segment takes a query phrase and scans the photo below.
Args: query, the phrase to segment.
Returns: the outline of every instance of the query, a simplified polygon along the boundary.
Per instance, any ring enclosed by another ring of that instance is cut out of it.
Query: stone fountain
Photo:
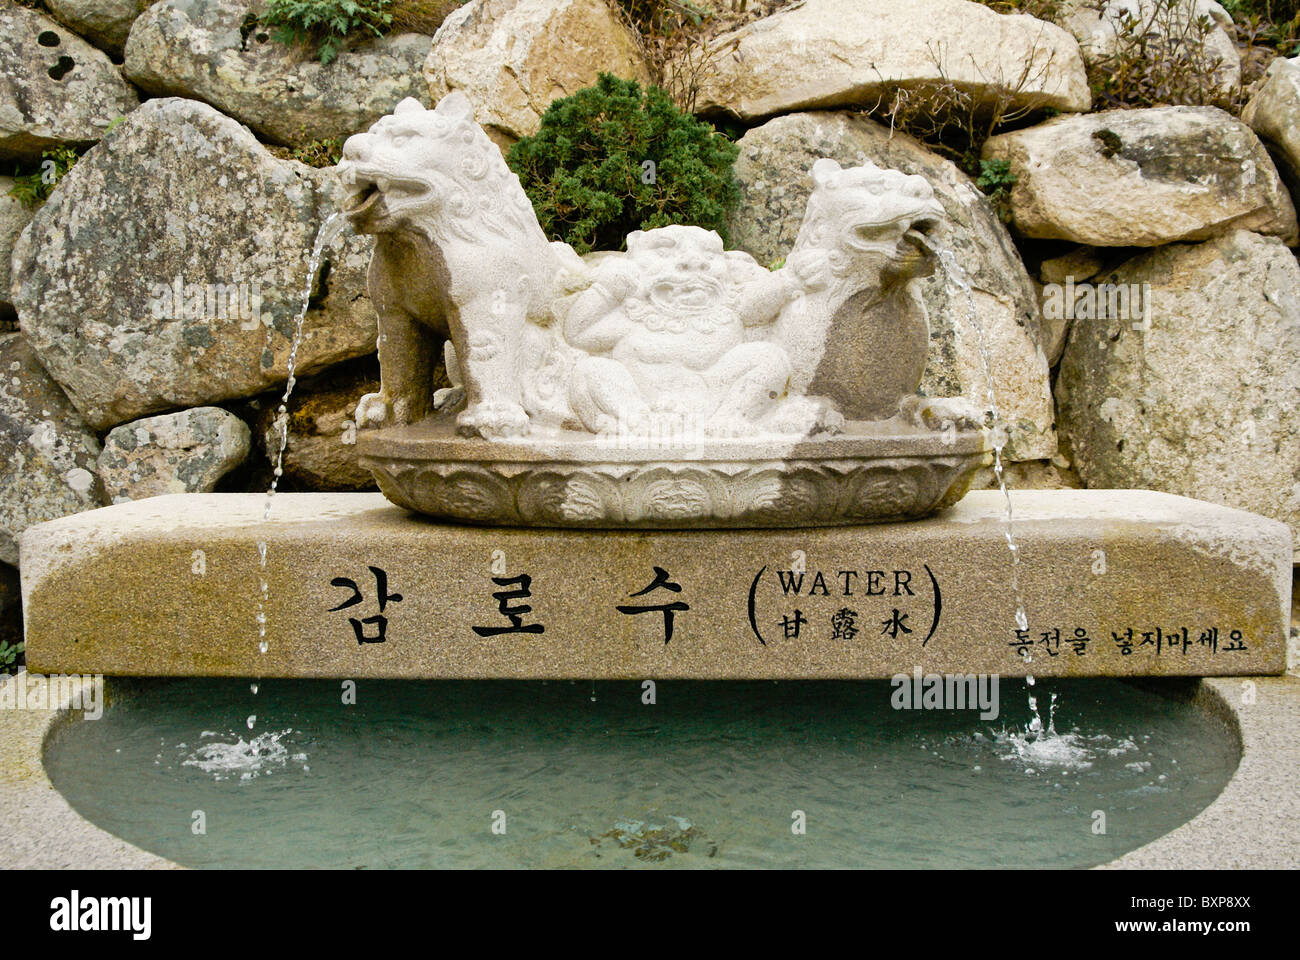
[[[929,342],[928,323],[916,280],[934,270],[925,236],[944,215],[925,179],[867,165],[849,169],[824,159],[811,169],[815,186],[798,239],[781,269],[767,270],[746,253],[725,250],[717,233],[685,225],[632,232],[625,252],[577,256],[567,244],[546,240],[520,183],[476,122],[468,98],[455,92],[429,111],[412,99],[346,144],[339,175],[350,192],[345,210],[356,230],[377,236],[369,287],[378,310],[382,392],[364,397],[357,408],[360,457],[392,502],[442,519],[517,526],[652,527],[785,527],[882,521],[923,516],[961,499],[987,449],[978,411],[963,401],[919,397]],[[435,362],[443,345],[450,388],[434,391]]]
[[[378,311],[382,389],[357,404],[358,453],[384,494],[277,494],[270,512],[257,494],[177,495],[122,504],[29,527],[20,543],[29,664],[35,672],[283,677],[745,678],[886,677],[915,670],[1019,676],[1263,674],[1283,671],[1290,600],[1292,541],[1285,525],[1242,511],[1149,491],[965,492],[991,449],[984,413],[964,400],[919,394],[930,335],[916,281],[934,268],[932,230],[944,215],[924,178],[819,160],[802,228],[782,267],[769,270],[701,228],[674,225],[630,234],[624,251],[580,256],[543,235],[524,192],[457,92],[429,111],[410,99],[347,144],[338,172],[348,191],[346,217],[375,240],[369,291]]]

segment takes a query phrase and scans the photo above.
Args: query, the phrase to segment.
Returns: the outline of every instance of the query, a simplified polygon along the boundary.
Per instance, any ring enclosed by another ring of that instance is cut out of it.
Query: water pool
[[[1057,694],[1053,733],[1029,743],[1023,731],[1031,718],[1022,681],[1002,681],[1000,718],[982,722],[974,712],[893,710],[887,682],[660,682],[649,705],[638,682],[598,683],[569,682],[359,682],[351,705],[335,681],[266,681],[254,696],[245,681],[161,680],[135,682],[100,719],[63,725],[47,741],[45,763],[50,780],[83,817],[132,843],[187,866],[325,868],[446,867],[1084,867],[1108,861],[1177,827],[1210,804],[1239,762],[1238,740],[1226,724],[1187,701],[1185,683],[1135,685],[1096,679],[1037,684],[1040,705]]]

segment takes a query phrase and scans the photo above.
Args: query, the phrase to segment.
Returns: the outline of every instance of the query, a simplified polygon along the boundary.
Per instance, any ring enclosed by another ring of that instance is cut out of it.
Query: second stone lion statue
[[[924,237],[944,214],[924,179],[868,165],[844,170],[828,159],[813,165],[814,188],[799,236],[783,268],[769,272],[744,252],[725,251],[717,233],[690,226],[669,226],[630,234],[626,252],[578,256],[565,244],[546,240],[518,179],[475,121],[469,100],[457,91],[429,111],[411,98],[346,144],[338,173],[349,194],[344,209],[356,230],[377,235],[368,284],[378,315],[382,392],[362,397],[356,413],[358,428],[415,423],[433,413],[435,361],[447,339],[448,374],[459,387],[440,398],[461,432],[496,439],[565,430],[640,435],[662,429],[665,422],[708,436],[803,436],[838,429],[844,418],[889,419],[919,384],[928,344],[928,323],[914,280],[934,269]]]

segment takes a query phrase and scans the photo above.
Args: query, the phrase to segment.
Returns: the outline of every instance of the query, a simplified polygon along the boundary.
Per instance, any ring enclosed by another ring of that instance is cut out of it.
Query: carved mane
[[[474,120],[472,107],[466,95],[457,91],[443,98],[436,108],[422,111],[422,116],[409,108],[396,110],[394,116],[401,123],[414,123],[423,135],[423,150],[411,156],[415,164],[403,173],[429,185],[434,203],[415,209],[410,222],[440,245],[453,241],[481,245],[485,232],[509,241],[544,245],[548,242],[537,221],[532,206],[516,174],[511,171],[497,147]],[[385,135],[390,128],[377,126],[371,133]]]

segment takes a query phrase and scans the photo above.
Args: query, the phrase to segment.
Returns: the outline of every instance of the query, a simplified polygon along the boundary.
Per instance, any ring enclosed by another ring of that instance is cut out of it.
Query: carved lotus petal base
[[[848,423],[843,434],[795,441],[766,438],[703,441],[694,445],[667,446],[567,432],[500,442],[458,436],[449,420],[434,418],[417,425],[362,432],[358,437],[359,461],[371,471],[384,495],[396,504],[436,518],[482,525],[609,528],[796,527],[904,520],[925,516],[960,500],[987,454],[986,438],[978,429],[935,434],[896,422]]]

